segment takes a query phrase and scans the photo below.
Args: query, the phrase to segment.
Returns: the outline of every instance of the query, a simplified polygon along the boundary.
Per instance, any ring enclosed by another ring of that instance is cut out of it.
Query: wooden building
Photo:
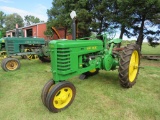
[[[72,35],[70,34],[65,34],[65,31],[63,27],[61,28],[55,29],[57,28],[52,27],[51,30],[53,31],[53,35],[49,36],[45,35],[44,32],[45,32],[47,28],[46,27],[46,23],[40,23],[32,25],[19,28],[18,27],[16,24],[16,28],[24,30],[23,31],[24,37],[33,37],[38,38],[36,37],[40,38],[44,38],[46,40],[50,40],[65,39],[72,39]],[[14,29],[12,30],[6,31],[6,37],[15,37],[16,35],[15,33],[16,29]]]

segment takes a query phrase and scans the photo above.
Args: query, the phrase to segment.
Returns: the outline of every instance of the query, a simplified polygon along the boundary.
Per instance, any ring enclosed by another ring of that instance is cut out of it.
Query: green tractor
[[[54,112],[59,112],[64,109],[71,105],[75,97],[76,93],[76,89],[74,85],[70,82],[65,80],[77,75],[80,75],[80,79],[84,79],[89,76],[97,74],[101,70],[107,70],[105,71],[116,70],[118,67],[119,75],[119,80],[121,85],[125,88],[130,88],[136,83],[136,79],[139,71],[140,55],[139,46],[135,44],[131,44],[124,47],[121,52],[120,49],[116,49],[117,44],[121,43],[122,39],[114,39],[110,40],[107,38],[107,34],[103,34],[103,40],[95,39],[90,40],[86,39],[87,40],[81,39],[75,39],[75,34],[74,21],[73,24],[73,40],[54,40],[49,43],[51,62],[51,71],[54,79],[49,80],[44,86],[42,90],[41,97],[43,104],[47,107],[49,111]]]
[[[0,39],[0,50],[1,56],[5,55],[7,57],[3,59],[1,63],[1,66],[4,71],[13,71],[19,69],[21,65],[19,59],[15,58],[15,56],[22,56],[20,57],[25,58],[32,59],[37,57],[43,62],[50,62],[50,59],[48,47],[48,41],[46,41],[42,38],[37,38],[25,37],[24,38],[22,29],[16,29],[16,37],[5,37]]]

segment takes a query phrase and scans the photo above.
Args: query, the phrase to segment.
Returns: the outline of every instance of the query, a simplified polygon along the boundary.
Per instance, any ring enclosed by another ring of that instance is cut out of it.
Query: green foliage
[[[6,16],[4,12],[2,11],[0,11],[0,28],[3,28],[4,27],[5,19]]]
[[[24,21],[23,20],[23,19],[19,14],[15,13],[7,15],[2,11],[0,11],[0,28],[2,28],[2,36],[5,36],[5,32],[8,30],[16,29],[15,28],[17,23],[18,25],[18,27],[23,27],[25,23],[25,25],[30,25],[36,23],[45,22],[43,21],[42,21],[38,18],[34,16],[30,15],[26,15]]]
[[[26,25],[31,25],[36,23],[45,22],[43,21],[42,21],[38,18],[34,16],[30,15],[26,15],[25,17],[24,15],[24,21]]]
[[[0,38],[4,36],[5,36],[5,27],[4,26],[6,15],[3,11],[0,11],[0,28],[1,34]]]
[[[16,13],[12,13],[14,14],[7,15],[5,19],[5,26],[6,30],[10,30],[15,29],[17,23],[18,25],[18,27],[23,27],[24,25],[22,17]]]

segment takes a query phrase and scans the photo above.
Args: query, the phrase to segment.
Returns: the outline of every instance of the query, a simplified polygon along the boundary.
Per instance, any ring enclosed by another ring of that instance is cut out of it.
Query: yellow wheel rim
[[[70,103],[71,99],[72,99],[73,93],[72,89],[68,87],[63,87],[65,88],[60,89],[56,94],[54,97],[53,101],[53,105],[56,106],[54,107],[59,109],[63,108]]]
[[[139,55],[137,51],[135,50],[134,50],[131,56],[129,67],[129,81],[132,82],[135,80],[138,70],[139,62]]]
[[[33,55],[27,55],[27,57],[29,60],[33,59],[37,59],[38,57],[38,55],[31,54]]]
[[[38,57],[38,55],[32,54],[28,55],[26,55],[29,60],[33,59],[37,59]],[[30,49],[26,49],[23,51],[28,52],[32,52],[32,50]]]
[[[91,70],[88,72],[92,73],[96,72],[96,69],[92,69],[94,70]]]
[[[8,61],[6,65],[6,68],[9,70],[13,70],[17,69],[18,65],[17,61],[13,60],[9,61]]]
[[[4,58],[6,58],[6,51],[1,51],[1,56]]]

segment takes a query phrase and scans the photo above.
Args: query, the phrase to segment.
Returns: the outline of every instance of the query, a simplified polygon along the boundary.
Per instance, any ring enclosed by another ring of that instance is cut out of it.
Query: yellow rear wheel
[[[28,55],[24,55],[23,57],[29,59],[30,60],[39,58],[38,57],[38,55],[34,54],[26,54]],[[32,52],[32,49],[25,49],[24,51],[27,53],[28,52]]]
[[[129,81],[132,82],[134,81],[137,75],[138,70],[139,68],[138,69],[139,63],[139,55],[137,51],[135,50],[134,50],[131,56],[129,66]]]
[[[52,112],[57,112],[61,111],[61,110],[66,108],[71,105],[71,104],[73,101],[75,97],[76,91],[75,86],[71,83],[67,81],[63,81],[65,82],[59,82],[58,84],[54,85],[54,86],[50,91],[47,96],[46,101],[47,108]]]
[[[119,67],[119,73],[120,83],[123,87],[128,88],[132,87],[136,82],[136,80],[139,70],[140,59],[140,55],[139,46],[135,44],[129,44],[131,45],[127,45],[127,48],[126,46],[121,55],[121,57]]]

